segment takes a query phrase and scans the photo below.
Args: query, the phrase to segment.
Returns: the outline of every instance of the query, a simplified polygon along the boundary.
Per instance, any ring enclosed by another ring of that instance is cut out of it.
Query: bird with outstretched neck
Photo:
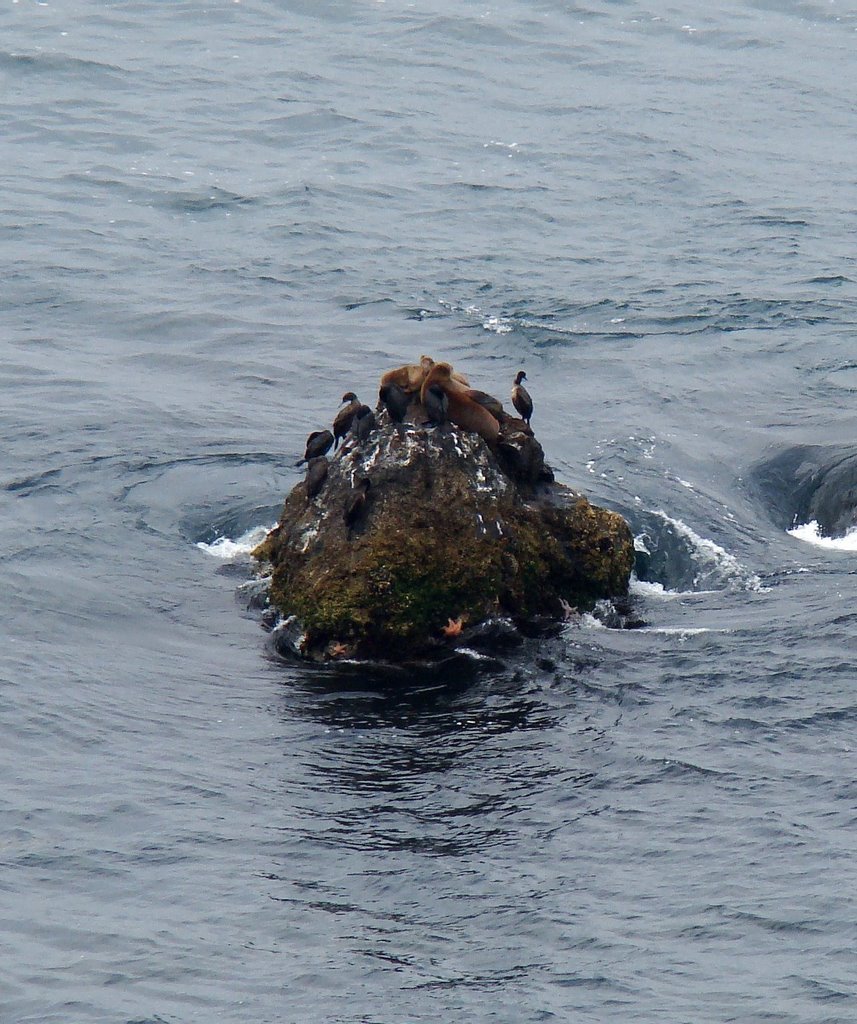
[[[294,466],[298,467],[315,458],[323,456],[327,454],[334,442],[334,437],[330,430],[310,432],[306,442],[305,452],[303,458],[297,461]]]
[[[523,420],[529,425],[533,410],[533,403],[528,391],[522,386],[522,381],[527,379],[525,371],[521,370],[516,375],[511,395],[513,405]]]
[[[349,391],[342,395],[342,403],[347,403],[340,409],[335,418],[333,424],[333,432],[335,440],[334,451],[338,446],[347,433],[356,414],[361,405],[354,392]]]

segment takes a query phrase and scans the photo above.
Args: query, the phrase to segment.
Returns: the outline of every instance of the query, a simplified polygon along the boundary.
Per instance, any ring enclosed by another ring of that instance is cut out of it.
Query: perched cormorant
[[[404,419],[410,404],[410,397],[404,389],[395,383],[385,383],[380,387],[379,398],[385,407],[393,423],[401,423]]]
[[[423,404],[431,425],[437,426],[447,421],[449,401],[446,393],[440,384],[432,384],[423,391]]]
[[[360,405],[357,410],[351,423],[351,432],[359,442],[367,438],[376,425],[376,420],[373,412],[367,405]]]
[[[342,403],[349,403],[340,409],[335,418],[333,424],[333,432],[335,439],[335,450],[350,428],[353,419],[361,404],[354,393],[349,391],[344,394],[342,398]]]
[[[326,455],[330,448],[334,442],[334,435],[328,430],[310,432],[307,441],[304,456],[295,465],[298,467],[314,458]]]
[[[525,372],[522,370],[517,373],[511,395],[513,404],[523,420],[529,425],[533,410],[533,402],[528,392],[522,385],[522,381],[527,379]]]
[[[312,500],[321,490],[327,478],[329,463],[327,457],[320,456],[309,459],[305,480],[307,496],[308,501]]]
[[[365,509],[368,491],[372,483],[369,478],[363,477],[354,488],[351,495],[346,504],[343,514],[344,521],[349,530],[362,516]]]

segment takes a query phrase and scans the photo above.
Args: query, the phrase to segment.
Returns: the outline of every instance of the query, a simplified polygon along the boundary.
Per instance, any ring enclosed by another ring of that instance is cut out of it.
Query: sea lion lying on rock
[[[469,431],[477,433],[487,441],[494,441],[499,437],[500,426],[496,418],[482,405],[469,395],[470,387],[457,379],[450,364],[441,362],[433,364],[423,382],[420,394],[424,406],[427,390],[433,386],[439,386],[446,394],[448,401],[447,417],[451,422]]]
[[[395,385],[410,394],[416,394],[420,392],[428,374],[436,364],[434,359],[426,355],[421,355],[419,364],[407,364],[385,372],[380,379],[380,387],[391,384]],[[469,380],[463,375],[451,369],[451,375],[454,380],[465,387],[469,386]]]

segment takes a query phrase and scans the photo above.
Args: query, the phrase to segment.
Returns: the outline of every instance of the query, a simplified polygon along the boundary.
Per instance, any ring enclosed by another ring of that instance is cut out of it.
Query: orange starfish
[[[442,627],[442,632],[448,637],[453,637],[458,635],[461,633],[463,625],[463,617],[460,616],[456,619],[449,618],[447,625]]]
[[[331,643],[328,649],[328,656],[331,658],[337,658],[344,657],[348,652],[348,647],[340,642],[336,641]]]

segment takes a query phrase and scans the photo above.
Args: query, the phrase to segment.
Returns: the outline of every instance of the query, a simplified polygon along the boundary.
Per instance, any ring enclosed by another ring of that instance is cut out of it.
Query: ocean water
[[[854,531],[857,394],[857,11],[829,0],[731,0],[713,7],[627,0],[186,2],[13,0],[0,11],[0,417],[5,442],[0,457],[0,810],[0,1020],[14,1024],[529,1022],[853,1022],[857,1017],[857,755],[857,584]],[[372,401],[380,372],[425,352],[455,362],[480,387],[506,397],[516,370],[526,368],[536,431],[559,478],[628,517],[641,554],[632,596],[642,629],[614,629],[604,608],[543,641],[440,677],[384,679],[361,667],[310,670],[278,659],[247,595],[249,538],[275,521],[308,432],[328,424],[345,389]]]

